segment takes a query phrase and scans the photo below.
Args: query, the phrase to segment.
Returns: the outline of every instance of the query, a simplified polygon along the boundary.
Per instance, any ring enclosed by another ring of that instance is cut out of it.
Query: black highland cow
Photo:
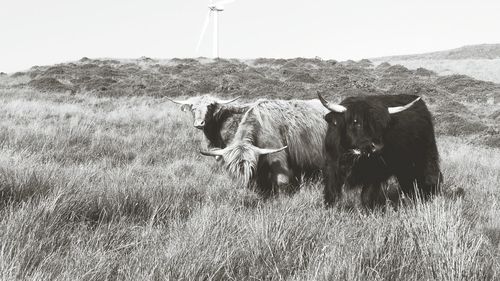
[[[384,203],[385,199],[380,186],[392,176],[396,177],[403,192],[412,199],[416,196],[415,189],[426,200],[438,192],[442,177],[439,166],[439,157],[434,132],[431,115],[423,101],[418,96],[408,95],[393,95],[350,97],[345,99],[339,104],[329,103],[318,94],[319,98],[325,107],[332,111],[325,116],[328,126],[325,142],[326,158],[324,199],[327,206],[331,205],[340,198],[343,185],[350,186],[362,186],[361,201],[364,206],[371,208]]]

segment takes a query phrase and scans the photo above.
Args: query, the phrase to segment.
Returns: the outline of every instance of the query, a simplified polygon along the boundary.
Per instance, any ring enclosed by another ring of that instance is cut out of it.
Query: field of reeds
[[[262,59],[251,63],[229,62],[150,62],[145,59],[129,62],[97,62],[86,59],[73,64],[34,68],[26,72],[0,77],[0,280],[372,280],[498,280],[500,275],[500,139],[498,132],[500,85],[460,76],[438,76],[424,70],[412,71],[396,66],[372,66],[367,62],[283,61]],[[282,194],[265,201],[250,190],[239,188],[214,160],[199,155],[199,148],[205,146],[202,132],[192,127],[192,118],[162,96],[188,96],[209,92],[222,96],[242,95],[244,100],[263,98],[314,98],[316,89],[326,91],[333,100],[352,94],[405,92],[423,95],[434,115],[444,180],[444,194],[427,203],[418,202],[393,210],[369,212],[341,204],[328,210],[323,206],[321,182],[305,182],[295,195]],[[184,73],[195,73],[199,70],[218,72],[214,77]]]

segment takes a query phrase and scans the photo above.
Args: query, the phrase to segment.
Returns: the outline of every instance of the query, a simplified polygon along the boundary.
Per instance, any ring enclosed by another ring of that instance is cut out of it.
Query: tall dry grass
[[[174,105],[149,97],[110,98],[82,95],[47,94],[4,87],[0,92],[0,280],[186,280],[211,279],[363,280],[494,280],[500,278],[500,191],[500,150],[474,146],[458,138],[440,137],[438,141],[447,190],[464,191],[463,198],[445,194],[426,204],[419,203],[396,210],[370,213],[350,208],[325,209],[322,203],[321,182],[306,182],[296,195],[281,195],[264,202],[251,191],[238,188],[213,161],[198,155],[198,148],[203,145],[202,133],[191,127],[191,119]]]

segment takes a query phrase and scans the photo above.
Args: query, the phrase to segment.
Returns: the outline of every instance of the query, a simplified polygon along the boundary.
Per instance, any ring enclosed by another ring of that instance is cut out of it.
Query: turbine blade
[[[210,10],[209,10],[205,19],[204,25],[203,25],[199,40],[196,49],[196,53],[198,53],[202,42],[204,37],[204,35],[206,32],[207,26],[208,28],[210,14]]]

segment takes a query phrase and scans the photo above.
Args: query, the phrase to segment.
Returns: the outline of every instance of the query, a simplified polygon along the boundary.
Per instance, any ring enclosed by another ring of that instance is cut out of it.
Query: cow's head
[[[238,180],[244,185],[248,185],[256,170],[258,162],[260,156],[279,152],[287,148],[287,146],[279,148],[261,148],[254,145],[253,141],[261,122],[260,118],[255,116],[249,116],[254,108],[253,106],[246,112],[239,125],[238,129],[232,142],[227,147],[220,149],[214,149],[207,151],[200,151],[201,155],[219,157],[224,161],[224,165],[230,174]]]
[[[340,130],[342,136],[342,145],[348,149],[354,154],[371,156],[371,154],[380,152],[384,146],[383,139],[383,134],[391,119],[391,115],[405,110],[409,108],[421,98],[419,97],[404,106],[390,107],[386,107],[381,102],[367,101],[363,99],[355,100],[351,102],[346,102],[342,105],[328,102],[318,93],[318,97],[324,106],[332,112],[324,119],[328,121],[330,126],[335,126],[340,125],[344,127]]]
[[[200,151],[200,153],[206,156],[210,156],[221,157],[224,162],[224,165],[230,174],[238,180],[244,185],[248,185],[256,170],[258,161],[260,156],[278,152],[287,148],[287,146],[276,149],[260,148],[248,142],[238,142],[230,145],[223,149],[215,149],[208,151]]]
[[[201,95],[203,96],[192,97],[186,100],[174,100],[167,97],[167,99],[173,102],[181,105],[182,111],[189,111],[193,114],[194,121],[193,127],[203,130],[207,121],[210,115],[214,113],[213,111],[218,105],[227,104],[232,102],[238,99],[239,97],[232,99],[228,100],[224,100],[208,95]]]

